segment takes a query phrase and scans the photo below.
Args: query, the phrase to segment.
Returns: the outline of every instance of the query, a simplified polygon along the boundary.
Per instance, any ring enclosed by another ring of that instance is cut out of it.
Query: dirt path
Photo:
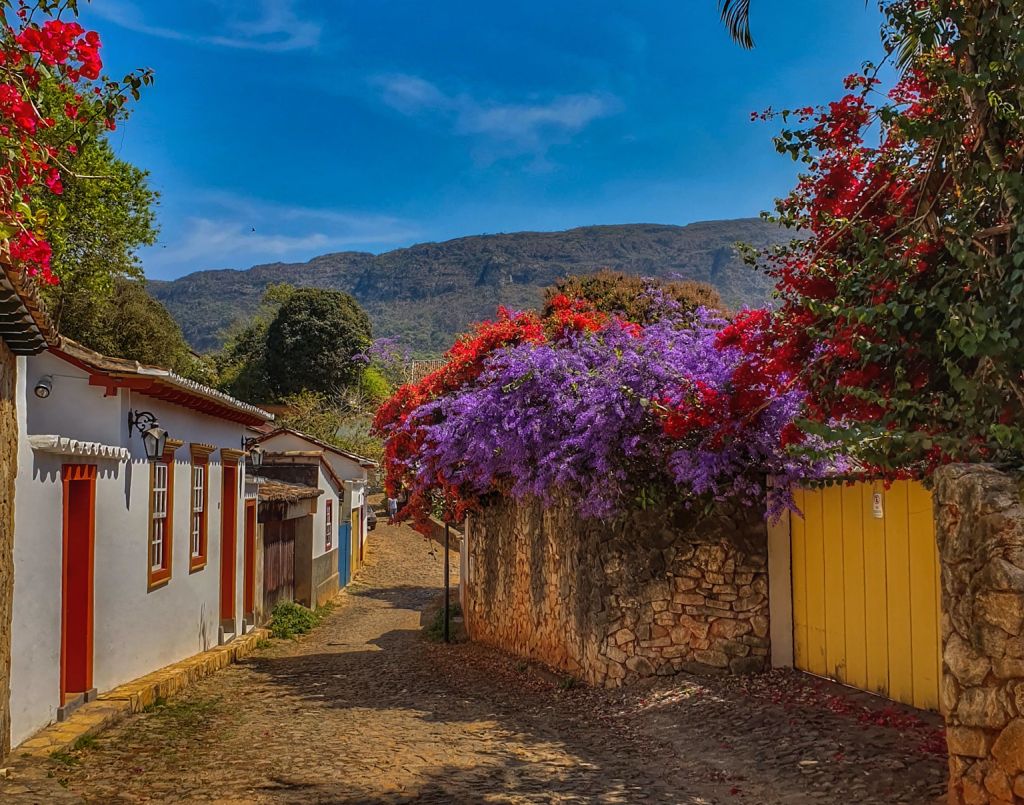
[[[172,703],[127,719],[70,760],[53,761],[51,772],[72,792],[91,802],[349,803],[554,802],[788,803],[928,803],[939,790],[944,761],[921,744],[934,738],[932,725],[890,718],[891,724],[865,723],[860,704],[836,705],[833,692],[796,675],[770,676],[753,683],[675,678],[642,689],[595,691],[570,686],[553,674],[476,645],[447,647],[424,640],[420,632],[421,610],[438,596],[442,572],[440,555],[430,556],[426,542],[406,528],[382,527],[375,532],[369,566],[320,628],[300,641],[277,642],[259,655],[198,683]]]

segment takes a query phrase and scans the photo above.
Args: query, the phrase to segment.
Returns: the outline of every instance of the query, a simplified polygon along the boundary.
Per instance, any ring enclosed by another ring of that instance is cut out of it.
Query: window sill
[[[207,566],[207,560],[204,556],[203,558],[199,559],[190,560],[189,573],[195,573],[201,571]]]
[[[161,573],[150,575],[148,587],[148,591],[151,592],[164,587],[168,584],[171,578],[171,575],[169,571],[162,571]]]

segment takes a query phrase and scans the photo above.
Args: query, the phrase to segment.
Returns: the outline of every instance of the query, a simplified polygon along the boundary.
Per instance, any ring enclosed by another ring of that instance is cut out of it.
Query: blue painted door
[[[339,585],[344,586],[348,584],[350,580],[351,571],[350,567],[351,545],[351,523],[345,522],[339,524],[338,559]]]

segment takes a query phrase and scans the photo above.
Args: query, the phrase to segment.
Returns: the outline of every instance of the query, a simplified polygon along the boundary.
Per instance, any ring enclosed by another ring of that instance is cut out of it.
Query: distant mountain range
[[[465,237],[440,243],[426,243],[377,255],[363,252],[343,252],[324,255],[300,264],[273,263],[244,270],[203,270],[172,281],[150,281],[149,291],[169,309],[196,350],[206,351],[218,348],[228,327],[253,315],[266,288],[271,282],[337,289],[351,293],[371,315],[376,337],[395,337],[419,355],[440,354],[469,323],[491,316],[500,303],[515,308],[537,307],[543,289],[569,274],[587,274],[606,268],[637,275],[698,280],[715,285],[728,305],[760,304],[768,297],[771,283],[762,273],[743,264],[734,249],[737,241],[763,247],[787,241],[791,234],[757,218],[694,223],[687,226],[640,224],[584,227],[560,232],[526,232]]]

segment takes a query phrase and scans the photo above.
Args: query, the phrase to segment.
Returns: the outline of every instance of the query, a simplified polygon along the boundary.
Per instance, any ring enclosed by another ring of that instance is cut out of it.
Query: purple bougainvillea
[[[694,315],[668,317],[643,329],[612,319],[595,331],[569,331],[546,341],[498,349],[487,358],[483,373],[471,383],[422,406],[409,417],[406,427],[422,427],[421,446],[415,460],[415,477],[421,492],[437,485],[458,489],[465,499],[498,490],[516,497],[534,496],[549,502],[556,493],[578,500],[581,516],[606,518],[636,506],[696,505],[733,498],[776,514],[790,504],[789,483],[823,474],[826,466],[803,450],[797,455],[783,447],[783,432],[800,412],[802,392],[774,382],[743,386],[743,406],[737,405],[736,370],[744,358],[739,349],[715,342],[726,322],[713,313],[701,309]],[[765,488],[768,475],[778,479],[775,488]]]

